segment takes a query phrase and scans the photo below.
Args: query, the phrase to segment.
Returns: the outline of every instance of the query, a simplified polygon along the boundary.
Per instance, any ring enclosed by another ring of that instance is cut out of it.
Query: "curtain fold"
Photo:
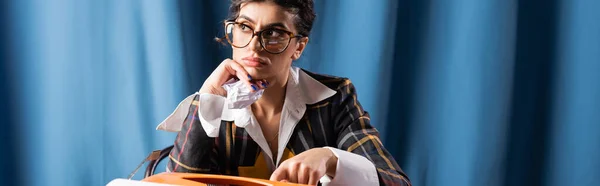
[[[17,114],[17,121],[13,126],[18,128],[18,141],[23,144],[13,150],[23,159],[14,165],[21,167],[22,185],[104,185],[113,179],[126,177],[150,151],[165,147],[173,142],[174,134],[156,132],[153,128],[176,107],[182,97],[191,93],[183,91],[186,83],[182,75],[184,71],[177,2],[173,1],[120,1],[116,0],[98,1],[57,0],[53,1],[10,1],[11,33],[10,40],[15,52],[10,71],[16,94],[8,100],[18,100],[13,108]],[[133,177],[140,180],[142,172]]]

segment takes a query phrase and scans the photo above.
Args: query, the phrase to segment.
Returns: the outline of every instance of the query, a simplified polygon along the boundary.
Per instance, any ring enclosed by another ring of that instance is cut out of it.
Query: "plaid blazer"
[[[373,163],[376,169],[380,185],[410,185],[409,179],[380,141],[378,131],[370,125],[369,115],[361,106],[357,99],[356,91],[350,79],[317,74],[302,70],[308,75],[336,92],[333,96],[314,104],[306,105],[306,110],[302,118],[295,127],[283,153],[282,161],[312,148],[328,146],[351,152],[367,158]],[[170,153],[167,167],[168,171],[217,174],[241,176],[268,179],[270,174],[265,168],[265,159],[260,147],[248,134],[245,128],[237,127],[233,121],[221,121],[218,137],[209,137],[202,126],[197,114],[199,107],[199,97],[197,94],[189,107],[189,111],[179,132],[174,143],[174,147]]]

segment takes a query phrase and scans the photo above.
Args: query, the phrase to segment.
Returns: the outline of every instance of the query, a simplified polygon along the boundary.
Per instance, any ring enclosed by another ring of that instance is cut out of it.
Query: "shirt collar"
[[[310,76],[300,68],[291,66],[289,77],[287,83],[284,108],[297,108],[303,105],[315,104],[334,95],[336,92]],[[229,121],[236,121],[236,125],[239,127],[244,127],[250,118],[242,118],[243,115],[252,115],[249,107],[242,109],[231,109],[224,107],[223,109],[222,120]]]

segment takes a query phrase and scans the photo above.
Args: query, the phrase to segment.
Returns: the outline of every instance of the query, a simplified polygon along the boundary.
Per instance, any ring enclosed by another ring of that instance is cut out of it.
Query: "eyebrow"
[[[274,22],[276,23],[271,23],[264,26],[266,28],[280,27],[283,28],[287,30],[289,30],[289,28],[284,24],[280,22]],[[238,18],[241,18],[246,20],[254,24],[255,24],[255,21],[250,18],[247,16],[243,15],[239,15]]]

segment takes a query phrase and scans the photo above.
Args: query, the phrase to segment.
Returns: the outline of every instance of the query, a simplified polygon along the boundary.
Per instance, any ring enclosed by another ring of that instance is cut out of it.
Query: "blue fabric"
[[[361,104],[372,116],[372,124],[380,130],[382,140],[415,185],[600,185],[600,100],[600,12],[600,2],[588,0],[455,0],[421,0],[331,1],[316,1],[317,17],[308,47],[296,65],[315,72],[350,77],[356,86]],[[196,91],[217,64],[230,55],[230,49],[217,43],[212,39],[222,33],[220,21],[227,15],[228,1],[62,0],[14,0],[0,2],[1,37],[0,50],[0,102],[2,147],[9,150],[0,155],[1,178],[8,185],[103,185],[115,178],[126,177],[149,152],[173,144],[174,134],[155,131],[154,127],[167,116],[185,96]],[[141,179],[141,171],[135,178]]]

